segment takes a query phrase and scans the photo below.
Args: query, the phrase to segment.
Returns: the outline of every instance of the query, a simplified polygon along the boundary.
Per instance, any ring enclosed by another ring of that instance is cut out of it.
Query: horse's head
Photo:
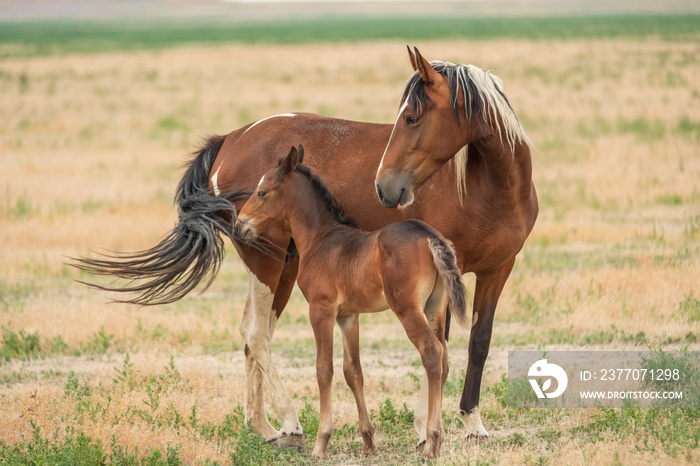
[[[529,142],[504,92],[501,80],[496,76],[473,65],[459,65],[443,61],[427,62],[416,48],[414,53],[409,49],[410,60],[415,71],[406,84],[399,113],[376,176],[376,191],[383,206],[390,208],[407,206],[414,200],[414,191],[451,159],[465,146],[480,140],[500,141],[501,146],[490,149],[498,155],[505,150],[514,153],[516,144]],[[464,164],[462,159],[456,165],[458,181],[462,179]]]
[[[235,226],[235,236],[247,243],[251,243],[274,223],[284,222],[285,212],[289,207],[292,197],[288,190],[288,183],[285,183],[289,176],[303,160],[303,148],[300,144],[298,149],[293,146],[287,156],[279,161],[278,165],[263,176],[251,197],[247,201],[239,213]]]
[[[376,176],[376,189],[380,200],[385,207],[391,208],[408,206],[414,201],[414,190],[418,188],[444,164],[452,158],[465,144],[466,135],[464,125],[460,124],[459,114],[455,113],[449,81],[446,77],[436,71],[416,48],[414,54],[409,48],[408,52],[413,68],[416,72],[407,83],[399,113]],[[460,99],[459,106],[464,109],[464,97],[457,91],[455,98]]]

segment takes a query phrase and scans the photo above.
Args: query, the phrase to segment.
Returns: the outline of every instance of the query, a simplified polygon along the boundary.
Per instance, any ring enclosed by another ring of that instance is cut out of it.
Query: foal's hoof
[[[306,453],[307,449],[305,443],[305,439],[304,435],[283,434],[276,437],[272,439],[268,440],[268,444],[274,447],[285,448],[296,448],[299,453]]]
[[[371,456],[376,454],[378,450],[377,451],[377,447],[373,444],[372,445],[366,446],[363,447],[362,455],[365,456]]]
[[[422,455],[424,464],[427,460],[439,458],[440,456],[440,448],[433,445],[429,449],[427,446],[427,441],[420,441],[416,446],[416,451]]]

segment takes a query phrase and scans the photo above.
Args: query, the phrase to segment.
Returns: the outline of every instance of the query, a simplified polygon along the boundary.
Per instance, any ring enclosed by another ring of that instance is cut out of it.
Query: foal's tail
[[[189,292],[209,274],[208,286],[215,277],[225,254],[224,243],[221,233],[234,240],[233,225],[237,213],[234,204],[238,200],[247,198],[252,193],[239,190],[217,196],[211,196],[208,185],[210,169],[224,141],[224,136],[213,136],[208,139],[191,162],[177,188],[175,199],[179,212],[179,221],[172,231],[168,234],[153,248],[133,253],[114,253],[99,259],[82,258],[74,260],[73,267],[92,274],[110,276],[129,280],[124,286],[104,286],[83,282],[89,286],[103,290],[136,294],[136,296],[114,301],[146,305],[153,305],[169,303],[179,300]]]
[[[456,257],[453,245],[450,240],[433,237],[428,240],[430,250],[439,275],[443,281],[446,287],[448,302],[448,322],[445,329],[446,337],[448,336],[450,315],[454,315],[461,325],[467,326],[467,312],[466,291],[461,272],[457,265]]]

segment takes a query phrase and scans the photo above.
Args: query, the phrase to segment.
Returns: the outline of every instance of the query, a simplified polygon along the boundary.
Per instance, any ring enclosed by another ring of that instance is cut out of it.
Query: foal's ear
[[[417,48],[414,48],[416,54],[412,58],[412,64],[419,73],[423,82],[427,84],[438,82],[437,78],[439,75],[425,58],[422,56]]]
[[[296,147],[292,146],[292,147],[288,155],[281,161],[280,168],[280,175],[283,176],[289,173],[295,169],[297,165],[298,161],[298,153]]]
[[[297,149],[298,157],[298,164],[302,164],[304,159],[304,149],[302,144],[299,144]]]

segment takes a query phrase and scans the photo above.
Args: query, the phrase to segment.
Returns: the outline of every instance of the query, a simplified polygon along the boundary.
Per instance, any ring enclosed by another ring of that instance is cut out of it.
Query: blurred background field
[[[29,451],[57,452],[67,464],[71,454],[105,454],[111,462],[180,460],[187,464],[260,462],[310,463],[308,456],[270,451],[244,429],[240,405],[244,395],[242,341],[238,329],[247,287],[245,269],[231,246],[218,280],[206,291],[169,306],[143,308],[107,303],[109,297],[73,282],[86,277],[64,265],[67,257],[107,250],[140,250],[154,245],[177,221],[172,198],[186,160],[204,135],[220,134],[276,112],[309,111],[342,118],[393,123],[403,86],[411,71],[404,45],[416,45],[427,58],[475,64],[502,77],[507,95],[535,146],[532,165],[542,211],[500,301],[483,386],[482,415],[493,440],[487,445],[464,445],[456,412],[466,361],[467,329],[455,329],[450,342],[451,372],[444,405],[447,439],[440,464],[696,464],[699,460],[700,412],[688,410],[513,410],[504,407],[507,352],[516,349],[700,349],[700,48],[700,8],[693,2],[623,2],[606,8],[605,2],[381,2],[370,10],[362,3],[261,4],[210,2],[146,2],[139,11],[133,2],[58,2],[11,2],[0,2],[0,384],[0,459],[30,457]],[[362,343],[368,401],[378,428],[379,457],[361,460],[354,405],[337,358],[334,394],[335,434],[330,443],[331,464],[417,463],[409,411],[422,376],[419,359],[391,313],[362,317]],[[312,446],[317,399],[314,372],[315,349],[303,298],[295,292],[273,340],[273,357],[295,399]]]

